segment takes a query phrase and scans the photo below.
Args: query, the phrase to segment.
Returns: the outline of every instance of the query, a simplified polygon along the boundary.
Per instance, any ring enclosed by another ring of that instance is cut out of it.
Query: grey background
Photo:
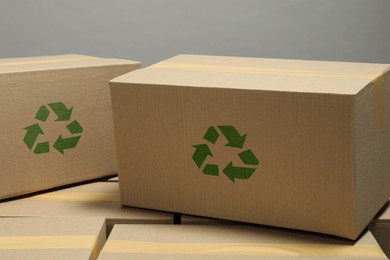
[[[35,0],[2,0],[0,4],[0,58],[74,53],[139,60],[145,65],[182,53],[261,57],[350,61],[390,63],[390,0],[221,0],[134,0],[130,1],[110,0]]]

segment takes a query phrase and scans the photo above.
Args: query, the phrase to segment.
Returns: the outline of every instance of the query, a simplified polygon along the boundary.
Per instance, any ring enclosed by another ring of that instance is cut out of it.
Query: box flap
[[[87,67],[102,66],[122,65],[126,64],[131,65],[138,67],[140,66],[140,62],[127,60],[117,59],[102,58],[82,55],[72,54],[66,55],[44,56],[36,57],[18,58],[4,59],[0,59],[0,74],[11,73],[38,71],[46,70],[67,69]]]
[[[126,74],[116,78],[110,82],[161,85],[172,85],[198,87],[242,89],[253,90],[318,93],[343,94],[349,95],[355,94],[380,75],[388,68],[390,64],[381,64],[359,63],[312,61],[276,59],[249,58],[191,55],[180,55],[155,64],[149,67]]]

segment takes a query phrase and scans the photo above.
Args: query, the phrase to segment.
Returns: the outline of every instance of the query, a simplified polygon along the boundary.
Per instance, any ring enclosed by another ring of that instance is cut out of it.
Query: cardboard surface
[[[249,259],[265,258],[270,259],[333,259],[386,259],[385,255],[370,232],[366,233],[356,242],[319,235],[315,235],[302,232],[255,226],[226,225],[115,225],[103,249],[99,255],[99,259],[129,259],[133,257],[140,259]]]
[[[57,217],[50,218],[0,218],[0,259],[77,259],[81,260],[96,259],[99,252],[102,248],[106,238],[104,218],[97,218]]]
[[[155,211],[121,206],[119,199],[119,190],[118,183],[112,182],[97,182],[90,184],[84,185],[41,194],[21,199],[0,203],[0,216],[15,217],[31,217],[54,216],[75,217],[73,216],[84,217],[104,217],[107,221],[108,228],[110,229],[114,223],[131,223],[135,224],[162,223],[166,223],[170,224],[174,221],[171,213],[167,213]]]
[[[55,187],[110,175],[116,172],[115,154],[112,124],[112,116],[108,81],[114,77],[141,67],[139,62],[123,60],[108,59],[78,55],[62,55],[56,56],[10,59],[0,60],[0,117],[2,121],[0,128],[0,141],[2,148],[0,152],[0,199],[6,198]]]
[[[141,70],[126,74],[110,81],[118,165],[122,203],[126,205],[224,219],[277,226],[325,233],[355,239],[385,203],[390,195],[390,162],[387,158],[390,153],[390,75],[387,64],[374,64],[242,58],[184,55],[180,55]]]

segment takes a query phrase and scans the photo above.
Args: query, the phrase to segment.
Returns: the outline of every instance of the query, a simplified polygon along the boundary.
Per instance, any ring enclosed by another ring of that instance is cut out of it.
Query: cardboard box
[[[363,235],[357,242],[301,232],[271,228],[234,225],[162,225],[115,225],[98,259],[162,259],[263,259],[300,259],[304,257],[308,259],[334,260],[339,259],[386,259],[386,257],[370,232]]]
[[[119,188],[118,183],[112,182],[98,182],[90,184],[35,195],[27,198],[0,203],[0,217],[42,217],[46,216],[83,217],[104,217],[107,222],[107,227],[110,231],[114,224],[122,223],[131,224],[173,224],[173,214],[163,212],[127,207],[122,207],[119,200]]]
[[[105,221],[103,218],[71,218],[0,218],[0,259],[75,259],[79,260],[96,259],[106,240]]]
[[[180,55],[141,70],[126,74],[110,81],[120,185],[122,204],[127,205],[232,220],[319,232],[354,239],[359,235],[390,196],[390,95],[390,74],[388,64],[373,64],[202,56]]]
[[[140,67],[140,63],[134,61],[100,58],[78,55],[62,55],[56,56],[8,59],[0,59],[0,143],[2,148],[0,152],[0,199],[15,196],[59,186],[111,175],[116,172],[115,155],[110,98],[108,83],[110,79]]]

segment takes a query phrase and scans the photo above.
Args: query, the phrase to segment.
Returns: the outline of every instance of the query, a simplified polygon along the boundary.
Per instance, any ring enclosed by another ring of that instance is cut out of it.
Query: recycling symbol
[[[66,125],[67,130],[70,134],[75,136],[64,138],[60,133],[52,146],[56,150],[62,154],[64,154],[64,150],[69,149],[75,148],[80,140],[83,129],[77,120],[71,120],[72,113],[73,107],[67,108],[64,103],[60,102],[53,103],[49,103],[47,106],[45,105],[40,106],[35,116],[35,119],[41,122],[46,122],[51,112],[54,112],[57,117],[55,121],[57,122],[66,121],[71,121]],[[39,123],[36,123],[31,125],[24,128],[23,129],[27,131],[25,134],[23,141],[28,148],[33,151],[34,154],[42,154],[50,152],[50,145],[49,141],[46,141],[37,143],[34,149],[33,148],[40,134],[41,135],[45,135]],[[49,107],[51,110],[50,112]]]
[[[241,135],[238,132],[235,127],[227,125],[220,125],[216,127],[213,126],[209,127],[203,137],[208,143],[194,145],[195,150],[193,154],[192,158],[198,168],[201,169],[207,157],[214,157],[208,145],[209,142],[214,145],[219,138],[221,133],[226,138],[227,142],[225,145],[226,149],[231,148],[238,148],[242,150],[238,154],[241,161],[245,166],[241,166],[233,165],[233,159],[223,168],[222,172],[234,183],[236,179],[249,179],[258,167],[259,161],[251,149],[243,149],[247,134]],[[202,173],[213,176],[219,176],[219,165],[210,163],[208,163],[202,168]]]

